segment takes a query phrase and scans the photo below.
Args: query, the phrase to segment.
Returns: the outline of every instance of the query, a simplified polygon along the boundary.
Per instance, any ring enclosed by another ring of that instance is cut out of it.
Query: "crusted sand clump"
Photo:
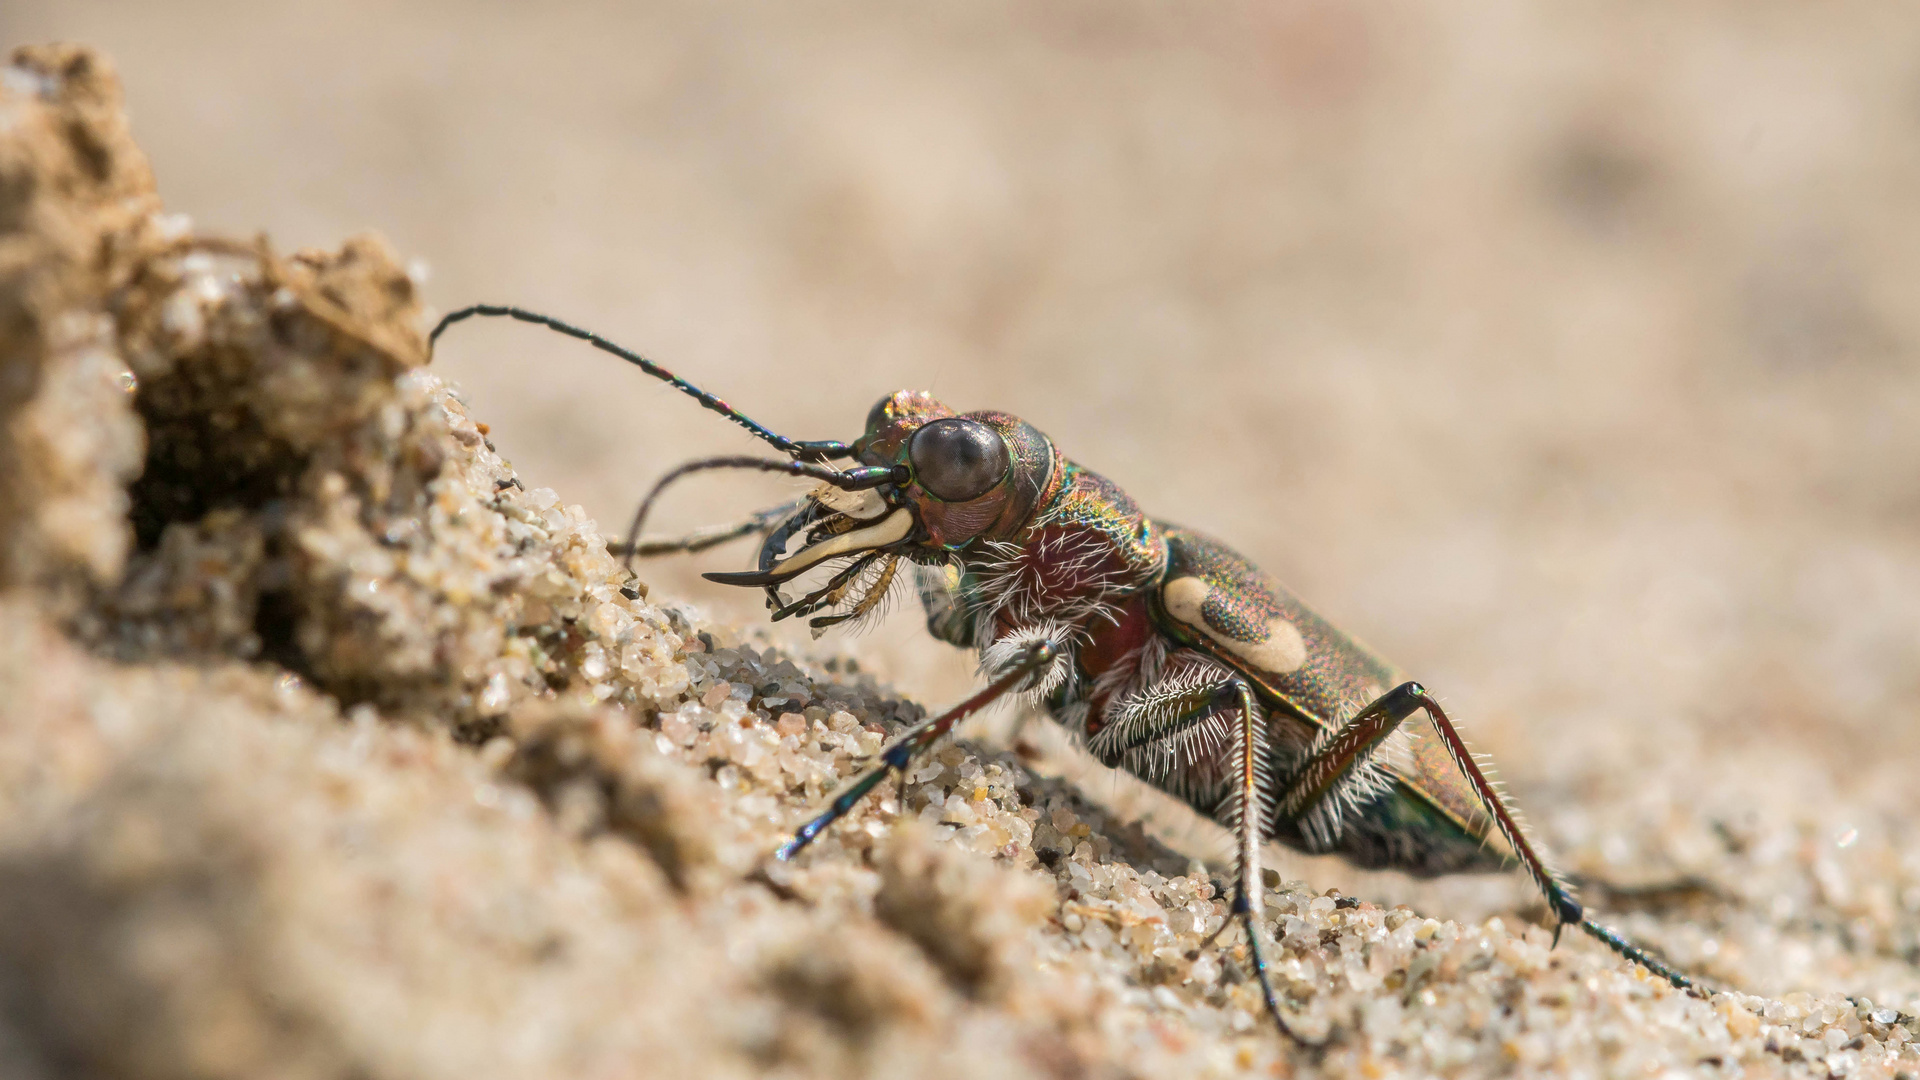
[[[16,52],[0,86],[7,124],[0,136],[0,355],[6,362],[0,385],[0,518],[0,583],[65,594],[82,584],[116,579],[128,548],[126,486],[141,470],[140,426],[132,421],[130,403],[116,380],[126,369],[117,356],[104,297],[136,275],[140,256],[166,229],[146,160],[131,140],[113,77],[98,57],[82,49],[56,46]]]
[[[1214,877],[1011,757],[949,743],[874,796],[790,866],[766,855],[903,725],[926,714],[838,660],[816,665],[675,608],[622,570],[582,510],[519,480],[454,391],[427,369],[417,283],[377,238],[283,258],[266,243],[203,238],[161,212],[105,62],[80,49],[20,50],[0,81],[0,397],[9,476],[0,507],[6,554],[0,634],[0,1074],[19,1077],[1091,1076],[1642,1074],[1668,1069],[1880,1076],[1915,1070],[1913,1001],[1680,994],[1584,942],[1562,943],[1514,915],[1463,926],[1279,881],[1268,900],[1279,982],[1311,1047],[1283,1042],[1263,1016],[1233,927]],[[1893,948],[1907,923],[1888,912],[1862,950]],[[1890,868],[1894,897],[1920,875]]]

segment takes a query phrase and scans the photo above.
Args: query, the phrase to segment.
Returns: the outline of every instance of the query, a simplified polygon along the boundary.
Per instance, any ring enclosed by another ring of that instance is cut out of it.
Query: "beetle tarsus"
[[[1316,1045],[1302,1038],[1286,1020],[1273,984],[1255,916],[1245,898],[1236,899],[1235,907],[1242,922],[1247,939],[1251,964],[1267,1010],[1283,1036],[1294,1042],[1304,1045]]]
[[[1587,933],[1603,943],[1622,957],[1642,967],[1651,973],[1666,980],[1676,989],[1687,990],[1695,989],[1694,981],[1612,930],[1590,919],[1583,919],[1577,924]]]

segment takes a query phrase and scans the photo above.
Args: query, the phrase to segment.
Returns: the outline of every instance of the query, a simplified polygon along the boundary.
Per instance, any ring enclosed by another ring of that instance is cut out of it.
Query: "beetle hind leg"
[[[1277,801],[1281,818],[1300,822],[1302,833],[1317,850],[1331,851],[1340,837],[1344,816],[1354,808],[1385,794],[1390,780],[1372,764],[1382,745],[1422,705],[1409,688],[1417,690],[1416,684],[1405,684],[1370,703],[1339,729],[1322,732],[1312,744]]]
[[[1330,847],[1344,814],[1369,797],[1370,762],[1386,739],[1415,711],[1425,711],[1447,752],[1542,895],[1555,920],[1554,941],[1567,926],[1576,926],[1626,959],[1684,989],[1692,985],[1691,980],[1614,931],[1587,917],[1581,904],[1535,849],[1522,827],[1518,815],[1482,769],[1435,698],[1418,683],[1407,682],[1376,699],[1340,729],[1320,735],[1278,799],[1278,811],[1283,819],[1302,821],[1304,834],[1316,843]]]
[[[1587,917],[1581,904],[1541,857],[1526,836],[1512,807],[1483,771],[1439,703],[1419,683],[1405,683],[1381,699],[1399,698],[1426,712],[1449,756],[1471,785],[1477,797],[1538,888],[1557,921],[1555,940],[1566,926],[1577,926],[1624,958],[1667,980],[1678,989],[1692,988],[1693,981],[1612,930]]]

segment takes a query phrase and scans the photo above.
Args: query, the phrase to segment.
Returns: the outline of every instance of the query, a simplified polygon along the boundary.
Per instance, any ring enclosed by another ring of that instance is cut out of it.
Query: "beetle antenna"
[[[734,456],[725,456],[695,460],[676,467],[656,482],[636,512],[626,538],[624,566],[631,572],[634,551],[645,522],[655,501],[668,486],[693,473],[717,469],[730,468],[774,472],[820,480],[844,490],[854,491],[871,489],[886,483],[905,483],[904,466],[863,466],[842,471],[816,463]]]
[[[615,556],[633,555],[638,558],[648,558],[671,554],[694,554],[756,532],[766,533],[801,511],[809,501],[803,497],[755,512],[742,521],[729,525],[706,527],[676,538],[640,539],[630,549],[616,543],[609,543],[608,551]]]
[[[594,333],[550,317],[515,307],[479,304],[457,310],[442,317],[428,336],[429,355],[438,338],[450,325],[475,316],[498,316],[538,325],[586,342],[596,348],[621,358],[697,400],[705,407],[733,421],[782,452],[800,459],[817,461],[844,458],[852,454],[852,445],[838,440],[795,440],[779,435],[731,407],[720,398],[690,383],[657,364]]]

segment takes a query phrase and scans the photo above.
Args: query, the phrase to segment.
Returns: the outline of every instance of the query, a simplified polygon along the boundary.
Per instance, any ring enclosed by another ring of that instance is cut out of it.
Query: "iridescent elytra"
[[[801,441],[783,437],[649,360],[585,330],[520,308],[479,304],[444,316],[429,338],[472,316],[505,316],[585,340],[677,388],[775,448],[784,458],[715,457],[682,464],[655,483],[616,552],[632,557],[701,550],[747,534],[763,536],[754,570],[704,575],[717,583],[764,589],[774,620],[806,615],[816,632],[872,614],[889,590],[912,579],[935,637],[977,652],[984,686],[969,699],[902,732],[773,857],[790,860],[890,774],[902,770],[961,720],[1005,695],[1023,695],[1038,703],[1103,762],[1133,773],[1232,829],[1237,841],[1232,914],[1245,929],[1255,976],[1276,1024],[1293,1036],[1265,960],[1259,849],[1269,839],[1308,853],[1336,853],[1364,868],[1390,868],[1422,876],[1520,866],[1539,889],[1558,929],[1574,925],[1680,988],[1691,981],[1591,917],[1547,865],[1438,702],[1422,686],[1321,617],[1250,561],[1201,531],[1153,519],[1113,482],[1067,458],[1046,435],[1022,419],[992,410],[957,414],[924,392],[898,391],[876,403],[857,439]],[[818,481],[811,494],[727,526],[669,540],[641,541],[640,530],[659,492],[687,475],[723,467],[778,472]],[[780,590],[810,574],[814,587],[791,599]]]

